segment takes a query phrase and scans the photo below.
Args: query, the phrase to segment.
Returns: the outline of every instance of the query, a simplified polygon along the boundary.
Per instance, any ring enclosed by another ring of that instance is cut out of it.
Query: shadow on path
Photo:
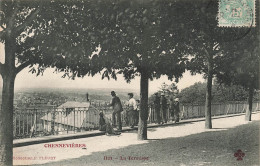
[[[218,130],[207,131],[202,133],[190,135],[182,137],[173,137],[165,139],[148,139],[148,143],[133,145],[117,149],[112,149],[102,152],[96,152],[89,155],[74,159],[66,160],[44,164],[42,165],[59,166],[69,166],[74,165],[83,166],[125,165],[127,166],[138,165],[163,165],[178,166],[203,165],[224,166],[235,165],[248,166],[259,165],[259,127],[260,121],[252,121],[247,124],[241,125],[234,128],[225,129],[219,128],[214,128]],[[240,149],[246,154],[242,161],[237,161],[233,154]]]

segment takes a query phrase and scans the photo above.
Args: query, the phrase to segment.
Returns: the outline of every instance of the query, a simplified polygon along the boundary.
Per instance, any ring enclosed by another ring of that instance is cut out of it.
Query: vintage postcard
[[[113,165],[134,166],[144,165],[165,166],[224,166],[240,165],[255,166],[260,165],[259,130],[260,125],[259,56],[259,1],[251,0],[49,0],[0,0],[0,7],[0,139],[0,165],[89,166],[109,166]]]

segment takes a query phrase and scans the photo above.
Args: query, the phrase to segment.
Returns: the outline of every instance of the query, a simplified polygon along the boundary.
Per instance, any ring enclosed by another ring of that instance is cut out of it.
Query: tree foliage
[[[232,101],[246,101],[248,97],[248,93],[246,89],[243,86],[239,85],[228,85],[220,84],[215,82],[212,87],[212,102],[215,103],[220,103]],[[205,90],[207,87],[206,83],[204,83],[198,82],[193,85],[183,89],[179,94],[180,101],[181,103],[194,104],[198,104],[205,103],[206,94]],[[255,96],[254,100],[257,100],[257,96]]]
[[[140,1],[134,0],[132,1],[120,0],[112,3],[106,3],[106,8],[99,12],[100,17],[99,24],[95,27],[100,30],[96,32],[102,31],[106,35],[97,35],[99,39],[101,51],[92,57],[91,61],[98,66],[99,72],[103,72],[101,77],[116,78],[116,74],[123,74],[125,78],[128,82],[136,76],[141,76],[141,90],[140,94],[141,98],[141,121],[142,125],[138,128],[144,131],[142,139],[147,139],[146,122],[148,115],[148,79],[160,78],[161,75],[167,75],[169,79],[176,79],[176,81],[180,78],[185,70],[186,66],[187,55],[186,51],[187,47],[186,41],[188,40],[185,34],[187,34],[183,28],[183,22],[189,20],[182,17],[192,15],[191,11],[186,2],[176,1],[168,1],[152,0]],[[85,71],[80,69],[80,73]]]
[[[48,67],[55,67],[57,71],[64,71],[69,77],[82,76],[87,74],[94,75],[98,70],[96,65],[90,62],[92,55],[99,43],[95,37],[97,31],[95,28],[96,20],[93,20],[93,17],[98,15],[94,9],[100,9],[100,2],[94,3],[91,1],[69,0],[60,1],[50,0],[25,1],[21,0],[13,1],[9,0],[0,1],[0,42],[4,44],[5,49],[4,62],[0,64],[0,74],[3,80],[2,101],[0,116],[0,122],[1,126],[0,131],[0,165],[12,165],[12,147],[13,133],[11,129],[13,128],[13,108],[14,84],[16,75],[27,66],[31,67],[31,72],[39,75]],[[84,73],[80,70],[78,69],[83,67]]]
[[[56,70],[64,72],[69,76],[82,76],[87,74],[94,75],[96,72],[95,67],[90,61],[92,54],[97,48],[99,43],[96,38],[97,33],[103,34],[96,29],[95,30],[96,17],[99,17],[97,11],[93,11],[92,9],[98,9],[102,8],[101,3],[93,3],[90,1],[84,1],[76,0],[72,1],[68,0],[63,1],[40,0],[36,1],[2,1],[0,9],[1,11],[1,24],[2,30],[0,33],[1,43],[12,43],[12,47],[15,53],[17,72],[30,65],[31,67],[31,72],[40,74],[48,67],[56,67]],[[8,34],[12,36],[14,41],[6,41],[9,40]],[[80,72],[79,68],[84,69],[85,74]],[[37,64],[37,66],[33,66],[31,65]]]
[[[218,70],[222,71],[217,74],[218,81],[221,83],[224,83],[229,85],[232,84],[240,85],[248,89],[251,87],[254,89],[259,89],[259,62],[260,58],[259,49],[259,34],[257,28],[252,28],[248,34],[242,39],[244,40],[238,40],[234,42],[232,46],[223,45],[223,46],[228,57],[236,57],[234,58],[225,59],[221,65],[221,69]]]
[[[180,23],[182,20],[181,16],[176,14],[177,13],[182,11],[184,6],[170,1],[154,1],[149,0],[145,1],[128,1],[122,0],[111,3],[106,3],[106,7],[98,14],[103,16],[99,21],[105,24],[98,24],[96,27],[106,35],[97,35],[99,39],[101,50],[98,54],[93,56],[92,61],[103,69],[103,77],[109,77],[116,78],[116,74],[123,74],[126,80],[129,81],[142,72],[145,71],[150,79],[158,78],[162,75],[167,75],[171,79],[180,77],[185,70],[185,43],[180,33],[182,26],[174,23]]]

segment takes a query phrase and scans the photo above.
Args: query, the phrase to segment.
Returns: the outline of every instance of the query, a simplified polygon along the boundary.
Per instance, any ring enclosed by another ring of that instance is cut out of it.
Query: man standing
[[[172,122],[174,119],[174,112],[175,102],[173,98],[174,97],[170,97],[169,105],[169,109],[171,117],[172,117]]]
[[[123,110],[121,102],[119,98],[120,97],[117,97],[115,92],[113,91],[111,91],[112,101],[110,105],[111,107],[112,105],[114,112],[113,110],[112,117],[112,123],[113,127],[116,126],[117,123],[117,130],[120,131],[122,130],[121,114],[121,113]]]
[[[164,93],[162,93],[161,96],[161,101],[160,101],[162,113],[163,121],[163,123],[167,123],[167,100]]]
[[[159,124],[161,123],[160,107],[160,98],[158,94],[159,93],[155,93],[154,107],[156,115],[158,125]]]
[[[175,113],[174,111],[175,119],[175,123],[179,122],[179,116],[180,112],[179,103],[179,99],[177,98],[176,97],[174,105],[174,109]]]
[[[128,103],[128,112],[129,124],[131,128],[135,128],[134,127],[136,123],[137,117],[137,106],[136,101],[133,97],[133,93],[128,93],[129,100]]]

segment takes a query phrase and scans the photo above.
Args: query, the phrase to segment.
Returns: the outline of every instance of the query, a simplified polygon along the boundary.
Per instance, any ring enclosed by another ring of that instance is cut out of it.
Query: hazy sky
[[[131,89],[140,90],[140,78],[136,77],[130,84],[124,80],[123,76],[119,75],[117,81],[113,80],[101,79],[101,75],[97,75],[93,77],[77,78],[74,80],[70,80],[67,78],[61,78],[62,73],[57,73],[59,74],[53,73],[55,69],[48,69],[44,72],[43,76],[38,76],[37,78],[35,74],[28,73],[29,69],[30,68],[26,68],[17,75],[15,82],[15,89],[26,88],[112,88]],[[189,72],[185,72],[182,78],[177,85],[179,89],[182,89],[200,81],[203,82],[204,80],[201,75],[191,76]],[[151,81],[149,83],[149,92],[152,93],[158,90],[162,83],[170,84],[171,82],[164,76],[159,79]],[[3,62],[4,54],[3,47],[0,43],[0,61]],[[2,89],[2,77],[0,77],[0,86]]]

